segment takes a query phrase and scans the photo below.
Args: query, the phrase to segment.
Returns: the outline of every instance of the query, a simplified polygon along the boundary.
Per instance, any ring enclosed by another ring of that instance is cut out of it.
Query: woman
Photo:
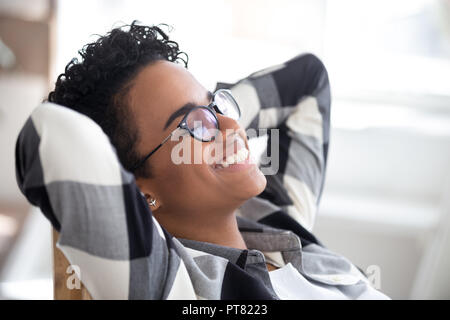
[[[312,55],[301,55],[281,65],[258,72],[233,85],[220,85],[221,89],[210,94],[187,70],[187,58],[160,28],[134,24],[116,29],[80,50],[82,61],[72,60],[59,77],[47,103],[37,108],[23,128],[17,142],[16,158],[18,185],[31,203],[38,205],[60,234],[58,245],[72,264],[79,266],[81,279],[94,299],[112,298],[123,299],[320,299],[387,298],[373,288],[362,273],[346,259],[329,251],[311,233],[324,180],[329,136],[330,94],[327,73],[322,63]],[[273,174],[265,176],[249,155],[246,128],[276,129],[269,131],[268,148],[275,144],[279,149],[272,159]]]

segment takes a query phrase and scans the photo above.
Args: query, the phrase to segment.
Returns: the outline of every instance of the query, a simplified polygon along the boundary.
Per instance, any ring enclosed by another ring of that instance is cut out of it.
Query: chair
[[[88,291],[85,287],[82,282],[80,289],[75,288],[73,289],[69,289],[66,284],[69,277],[73,275],[72,273],[68,273],[67,271],[70,264],[61,251],[61,250],[56,247],[56,243],[59,236],[58,232],[53,229],[52,234],[53,260],[53,276],[54,300],[92,300],[92,298]]]

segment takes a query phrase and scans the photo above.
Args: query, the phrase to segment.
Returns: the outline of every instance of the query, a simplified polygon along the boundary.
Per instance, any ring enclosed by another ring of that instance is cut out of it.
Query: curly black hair
[[[136,128],[133,116],[127,106],[128,100],[127,96],[133,79],[142,68],[157,60],[165,60],[173,62],[182,62],[187,69],[188,61],[187,54],[179,50],[178,43],[171,41],[165,32],[159,27],[168,25],[148,26],[139,25],[136,20],[130,24],[115,28],[105,35],[98,38],[95,42],[87,44],[78,52],[81,57],[81,62],[76,58],[72,59],[67,65],[64,72],[58,76],[54,90],[49,93],[48,101],[59,104],[79,112],[91,118],[100,126],[110,139],[124,168],[130,171],[139,160],[139,156],[136,150],[136,145],[139,138],[139,133]],[[151,177],[151,171],[147,164],[134,171],[135,177]]]

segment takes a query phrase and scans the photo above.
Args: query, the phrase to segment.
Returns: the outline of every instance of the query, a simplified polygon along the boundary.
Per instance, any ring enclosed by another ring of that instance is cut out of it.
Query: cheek
[[[205,205],[211,201],[217,201],[215,194],[218,194],[217,190],[217,186],[214,186],[215,181],[211,179],[211,174],[209,171],[209,166],[201,161],[201,148],[194,147],[194,142],[189,140],[198,141],[193,139],[182,139],[185,140],[176,143],[159,154],[154,163],[154,168],[157,188],[158,193],[165,203],[173,207],[193,206],[199,204]],[[200,204],[198,199],[202,199]]]
[[[155,160],[155,176],[157,176],[157,182],[158,192],[166,204],[175,209],[181,209],[186,206],[193,207],[212,207],[225,204],[244,201],[259,194],[264,190],[266,183],[266,179],[259,169],[255,169],[245,173],[228,176],[218,175],[210,165],[202,157],[205,153],[205,147],[209,145],[193,139],[183,139],[183,141],[177,142],[169,148],[165,149]]]

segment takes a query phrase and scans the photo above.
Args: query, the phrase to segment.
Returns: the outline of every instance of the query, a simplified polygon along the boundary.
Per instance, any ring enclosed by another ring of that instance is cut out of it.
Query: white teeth
[[[242,162],[246,160],[249,154],[249,151],[245,148],[241,148],[237,153],[229,156],[225,159],[227,160],[222,163],[223,168],[224,167],[228,167],[229,165]]]
[[[231,155],[227,157],[225,162],[229,164],[233,164],[234,163],[236,158],[236,154],[232,154],[234,155]]]
[[[236,159],[235,159],[237,163],[238,163],[242,162],[247,159],[249,151],[245,148],[243,148],[239,150],[236,155]]]

